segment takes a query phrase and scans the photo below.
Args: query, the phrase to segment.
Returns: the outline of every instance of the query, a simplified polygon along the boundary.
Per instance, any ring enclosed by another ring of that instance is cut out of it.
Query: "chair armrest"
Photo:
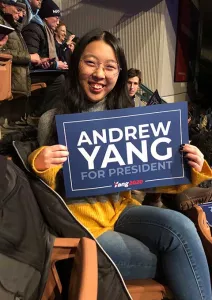
[[[33,92],[40,89],[46,88],[47,86],[45,82],[41,82],[37,83],[31,84],[31,92]]]
[[[79,243],[75,254],[74,261],[73,269],[71,275],[70,283],[69,288],[69,296],[68,300],[84,300],[86,299],[97,300],[98,280],[98,269],[97,252],[96,241],[86,238],[82,238]]]
[[[71,277],[70,279],[68,300],[83,300],[88,299],[93,300],[97,300],[98,273],[97,258],[97,250],[95,241],[88,238],[56,238],[54,244],[51,256],[51,264],[48,278],[44,292],[41,300],[48,300],[53,299],[62,300],[62,292],[63,288],[56,267],[55,263],[60,260],[72,258],[74,259],[73,267],[71,270]]]
[[[212,242],[211,229],[207,222],[206,215],[202,208],[200,206],[196,205],[194,205],[192,209],[183,212],[187,217],[193,221],[197,229],[197,231],[201,239],[203,247],[204,248],[207,259],[209,266],[211,266],[212,264]],[[211,274],[212,276],[212,270],[210,270]]]

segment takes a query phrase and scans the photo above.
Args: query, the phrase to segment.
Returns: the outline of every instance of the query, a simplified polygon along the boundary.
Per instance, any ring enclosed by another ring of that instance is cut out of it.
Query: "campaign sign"
[[[59,143],[67,146],[70,154],[63,168],[66,193],[67,197],[75,197],[99,195],[133,189],[141,189],[162,186],[185,184],[190,183],[190,170],[179,151],[180,144],[188,143],[187,103],[184,102],[172,104],[164,104],[145,107],[141,107],[108,111],[82,113],[56,116],[56,120]]]
[[[210,227],[211,226],[212,228],[212,202],[208,202],[210,203],[206,203],[199,205],[203,210],[205,212],[207,221]]]

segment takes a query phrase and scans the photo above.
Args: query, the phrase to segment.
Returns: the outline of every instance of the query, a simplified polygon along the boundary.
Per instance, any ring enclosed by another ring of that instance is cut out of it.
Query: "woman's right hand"
[[[48,169],[62,164],[66,161],[69,154],[67,147],[63,145],[61,145],[57,144],[59,145],[48,146],[43,149],[38,155],[35,159],[34,164],[35,168],[39,171],[43,171]]]

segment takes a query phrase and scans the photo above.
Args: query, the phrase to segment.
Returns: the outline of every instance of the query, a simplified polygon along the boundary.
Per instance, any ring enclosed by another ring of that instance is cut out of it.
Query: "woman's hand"
[[[204,162],[204,156],[200,150],[195,146],[188,144],[184,144],[180,146],[180,151],[182,151],[185,159],[187,159],[189,165],[196,170],[196,171],[201,172]]]
[[[57,144],[59,145],[57,145],[49,146],[45,148],[39,153],[34,162],[34,165],[37,171],[43,171],[55,166],[61,165],[62,164],[66,161],[69,154],[69,153],[66,146]]]

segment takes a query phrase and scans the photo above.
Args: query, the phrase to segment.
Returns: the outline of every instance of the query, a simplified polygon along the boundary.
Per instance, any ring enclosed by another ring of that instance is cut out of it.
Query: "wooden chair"
[[[185,215],[193,221],[197,229],[198,233],[200,237],[204,248],[208,263],[209,266],[212,266],[212,240],[211,229],[208,224],[207,222],[206,215],[202,208],[200,206],[196,205],[195,205],[190,209],[188,210],[183,212]],[[210,267],[211,276],[212,278],[212,270]]]
[[[60,260],[74,258],[74,264],[71,273],[69,288],[68,300],[82,300],[86,299],[93,300],[97,300],[98,276],[97,255],[96,242],[87,238],[78,239],[64,238],[56,238],[51,257],[51,264],[48,278],[42,298],[42,300],[62,300],[62,285],[57,271],[56,264]],[[151,280],[131,280],[125,282],[133,300],[161,300],[170,293],[166,287],[155,281],[150,279]]]
[[[171,293],[167,287],[151,279],[147,279],[149,280],[130,280],[125,282],[127,286],[128,290],[131,295],[133,300],[160,300],[164,299],[165,296],[167,300],[168,299],[174,299]]]
[[[95,241],[87,238],[78,239],[66,238],[56,238],[54,246],[51,257],[51,265],[47,282],[42,298],[42,300],[62,300],[62,286],[56,267],[56,262],[63,259],[74,258],[74,264],[72,269],[69,287],[69,295],[67,300],[86,300],[84,299],[96,300],[97,298],[98,271],[97,266],[97,250]]]
[[[11,79],[12,59],[12,55],[0,53],[0,101],[2,101],[6,99],[12,99],[11,86]]]
[[[46,83],[44,82],[38,82],[40,83],[35,83],[31,85],[31,92],[33,92],[47,87]]]

